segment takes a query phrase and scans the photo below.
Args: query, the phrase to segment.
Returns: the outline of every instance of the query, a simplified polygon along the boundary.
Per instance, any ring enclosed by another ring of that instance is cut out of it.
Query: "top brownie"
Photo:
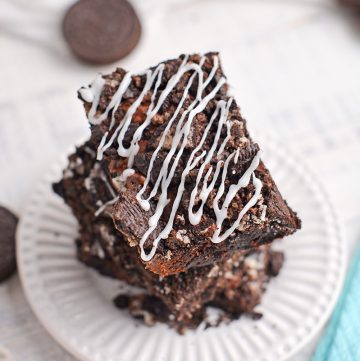
[[[100,76],[90,86],[79,89],[79,97],[83,101],[91,129],[90,144],[95,153],[111,195],[108,202],[100,205],[96,213],[111,217],[116,229],[130,246],[136,248],[143,263],[148,270],[163,276],[182,272],[192,267],[203,266],[229,257],[234,250],[254,248],[290,234],[300,228],[300,221],[281,196],[271,176],[261,160],[262,153],[258,145],[252,141],[235,100],[228,93],[228,87],[217,53],[209,53],[202,56],[197,54],[166,61],[139,74],[133,74],[120,68],[110,75]]]

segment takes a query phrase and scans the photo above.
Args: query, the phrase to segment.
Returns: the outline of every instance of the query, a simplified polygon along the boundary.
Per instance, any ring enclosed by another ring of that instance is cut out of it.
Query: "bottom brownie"
[[[258,305],[270,279],[278,274],[283,262],[283,256],[281,252],[272,251],[270,246],[262,246],[256,251],[249,254],[238,252],[227,260],[213,265],[194,269],[175,275],[162,278],[147,270],[128,264],[127,270],[123,264],[115,262],[118,258],[109,259],[108,250],[103,248],[108,241],[101,238],[96,231],[100,227],[94,223],[91,235],[82,232],[78,241],[79,259],[89,266],[96,269],[102,274],[123,280],[131,285],[143,288],[145,293],[134,295],[120,294],[114,299],[114,303],[118,308],[127,309],[134,317],[143,319],[145,323],[150,326],[158,322],[163,322],[183,333],[186,329],[196,329],[202,322],[205,326],[214,325],[214,320],[208,323],[208,306],[215,307],[221,310],[215,323],[237,319],[242,313],[257,318],[261,316],[253,310]]]
[[[238,267],[235,272],[227,274],[227,277],[220,283],[212,301],[206,303],[189,317],[183,318],[180,322],[162,301],[160,298],[146,293],[130,296],[126,294],[119,294],[114,300],[114,305],[120,309],[128,309],[131,315],[135,318],[142,319],[146,325],[152,326],[159,322],[165,323],[174,328],[180,333],[184,333],[185,329],[192,329],[196,328],[201,324],[206,328],[212,326],[216,326],[223,322],[227,323],[245,314],[256,319],[263,316],[259,313],[254,311],[255,306],[259,304],[262,296],[271,277],[276,276],[280,270],[283,260],[283,254],[280,252],[275,252],[268,249],[264,249],[246,257],[245,262],[241,270]],[[209,307],[215,307],[219,311],[209,313]]]

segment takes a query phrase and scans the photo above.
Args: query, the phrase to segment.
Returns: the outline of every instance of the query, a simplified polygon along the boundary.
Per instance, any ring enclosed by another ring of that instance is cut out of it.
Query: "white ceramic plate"
[[[261,304],[256,309],[264,315],[262,319],[255,321],[244,317],[227,325],[201,330],[187,332],[185,336],[181,336],[163,324],[148,327],[130,317],[127,312],[116,310],[111,301],[119,286],[118,282],[101,277],[77,261],[75,255],[74,240],[77,234],[77,223],[70,211],[51,190],[51,182],[60,178],[61,170],[66,164],[65,160],[56,164],[53,171],[39,187],[26,210],[19,226],[17,249],[20,276],[27,297],[36,315],[53,337],[65,348],[80,360],[95,361],[184,361],[247,360],[256,361],[285,360],[298,351],[316,335],[328,318],[337,298],[343,279],[345,264],[345,252],[337,219],[327,197],[317,182],[307,169],[285,149],[267,138],[259,141],[265,151],[265,162],[270,169],[282,193],[304,222],[302,230],[282,241],[276,246],[285,252],[286,260],[280,275],[271,281]]]

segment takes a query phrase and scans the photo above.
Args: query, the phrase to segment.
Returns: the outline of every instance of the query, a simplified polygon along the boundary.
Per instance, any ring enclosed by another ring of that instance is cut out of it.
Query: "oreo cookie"
[[[122,58],[129,54],[137,44],[140,38],[141,32],[141,27],[139,19],[134,9],[128,1],[124,0],[78,0],[67,12],[63,21],[63,34],[68,44],[75,55],[85,61],[96,64],[104,64],[113,62]]]
[[[0,282],[1,282],[9,278],[16,270],[15,243],[15,236],[18,219],[15,215],[5,208],[0,206]]]
[[[338,1],[340,4],[353,9],[360,12],[360,0],[338,0]]]

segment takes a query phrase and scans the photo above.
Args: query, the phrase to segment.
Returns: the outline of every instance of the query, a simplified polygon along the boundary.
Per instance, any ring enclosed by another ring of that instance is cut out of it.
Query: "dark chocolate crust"
[[[261,161],[255,172],[256,176],[262,181],[263,186],[260,200],[246,213],[237,229],[223,242],[214,244],[211,240],[216,228],[216,219],[212,203],[215,196],[214,189],[205,205],[202,220],[198,225],[192,225],[189,221],[187,211],[189,203],[190,191],[194,186],[200,162],[197,167],[190,172],[186,179],[185,188],[172,230],[167,239],[160,241],[156,254],[151,260],[143,263],[146,268],[162,276],[183,272],[193,267],[203,266],[226,259],[232,251],[253,249],[261,245],[294,233],[301,225],[296,213],[291,210],[279,192],[269,172]],[[106,150],[99,164],[119,197],[114,205],[109,206],[106,212],[113,220],[115,226],[130,246],[136,246],[140,255],[139,241],[148,228],[148,222],[155,209],[157,198],[151,200],[151,209],[147,212],[140,206],[135,197],[142,186],[148,170],[150,158],[158,144],[160,135],[180,101],[183,91],[192,72],[185,73],[144,132],[140,144],[140,149],[135,158],[133,168],[136,172],[126,180],[125,184],[118,184],[119,177],[127,166],[127,159],[118,155],[116,141]],[[230,106],[228,118],[231,122],[231,135],[222,153],[215,155],[211,161],[213,165],[219,160],[227,158],[231,152],[239,149],[239,159],[237,163],[230,163],[229,175],[225,182],[226,190],[240,178],[248,168],[259,149],[258,145],[252,141],[247,131],[246,124],[235,101]],[[170,201],[157,227],[146,242],[144,247],[147,252],[151,249],[152,242],[165,225],[180,182],[180,177],[191,152],[197,144],[219,101],[229,101],[226,82],[219,90],[214,99],[194,118],[186,147],[169,188]],[[108,136],[124,118],[127,110],[139,96],[144,86],[145,75],[135,75],[123,96],[123,101],[114,113],[115,125]],[[105,85],[100,97],[97,113],[102,114],[109,104],[126,73],[123,69],[119,68],[113,73],[104,77]],[[228,216],[222,227],[226,230],[233,224],[241,210],[254,193],[254,187],[251,183],[240,190],[228,208]],[[129,129],[125,135],[124,144],[129,145],[135,131],[144,120],[150,101],[153,89],[151,89],[135,112]],[[96,151],[111,122],[111,111],[108,117],[100,124],[91,126],[90,148]],[[184,56],[164,62],[164,72],[159,89],[164,89],[169,79],[178,69]],[[152,186],[157,178],[161,164],[170,148],[165,144],[158,154],[148,185]],[[210,75],[217,53],[207,53],[202,67],[205,80]],[[220,64],[213,79],[204,91],[204,97],[211,92],[224,74]],[[183,106],[182,113],[196,95],[196,82],[190,87],[189,96]],[[209,149],[216,128],[211,128],[209,138],[204,144],[204,150]],[[189,62],[199,63],[201,57],[195,54],[189,57]],[[90,110],[91,104],[84,101],[86,112]],[[262,214],[265,206],[267,211],[263,220]],[[221,139],[226,138],[226,133],[222,132]]]

